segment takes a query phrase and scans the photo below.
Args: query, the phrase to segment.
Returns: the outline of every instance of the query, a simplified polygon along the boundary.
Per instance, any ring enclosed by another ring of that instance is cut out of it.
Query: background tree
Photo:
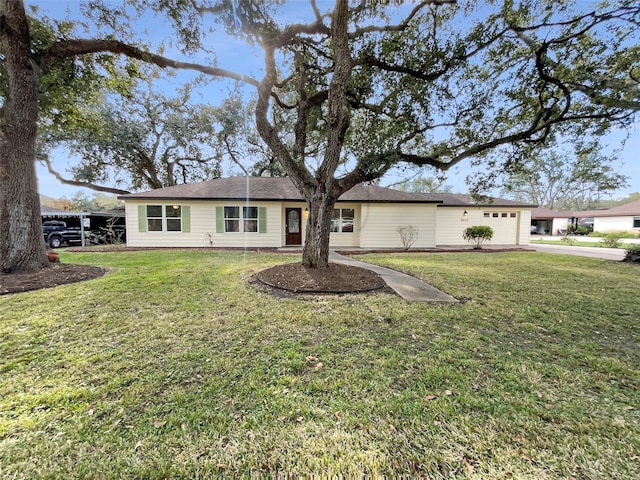
[[[420,193],[452,193],[453,187],[445,183],[447,179],[443,179],[432,177],[424,177],[420,176],[415,178],[397,183],[390,186],[402,191]]]
[[[91,188],[95,190],[119,194],[127,193],[131,190],[153,189],[216,178],[221,175],[220,156],[217,152],[216,128],[217,108],[205,104],[193,103],[191,84],[176,89],[176,96],[170,97],[160,93],[154,83],[158,78],[157,71],[148,71],[147,81],[134,88],[126,95],[110,95],[82,108],[73,125],[68,125],[63,129],[47,129],[42,131],[43,152],[40,157],[45,161],[50,172],[63,183]],[[52,166],[48,153],[54,147],[62,147],[80,160],[70,170],[72,178],[66,178]]]
[[[215,135],[217,156],[225,165],[228,172],[249,176],[263,176],[278,177],[285,176],[286,173],[273,154],[266,145],[255,128],[252,113],[255,106],[250,102],[246,103],[239,92],[235,91],[221,103],[219,108],[214,109],[215,120],[219,128]]]
[[[96,192],[89,196],[83,192],[78,192],[70,198],[64,197],[56,198],[40,195],[40,201],[41,205],[72,211],[76,211],[91,212],[114,209],[119,207],[123,207],[123,202],[118,200],[116,196]]]
[[[609,208],[615,206],[623,205],[629,203],[640,200],[640,192],[632,192],[624,197],[616,199],[604,200],[601,202],[601,206]]]
[[[534,158],[521,166],[505,178],[502,190],[504,194],[509,195],[517,200],[556,210],[585,210],[600,207],[602,196],[608,196],[626,185],[628,178],[615,172],[611,164],[611,159],[593,152],[576,155],[562,154],[552,150],[534,153]]]

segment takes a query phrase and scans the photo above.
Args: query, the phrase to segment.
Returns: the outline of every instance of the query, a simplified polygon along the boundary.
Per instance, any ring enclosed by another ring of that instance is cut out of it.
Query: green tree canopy
[[[531,160],[522,164],[505,178],[502,191],[518,200],[557,210],[586,210],[600,207],[603,197],[610,196],[617,190],[627,185],[628,177],[615,172],[612,163],[612,158],[601,155],[595,151],[574,155],[550,150],[536,152]]]
[[[154,86],[157,76],[157,72],[146,69],[147,80],[132,88],[129,94],[100,97],[95,101],[80,108],[76,115],[74,124],[62,129],[43,130],[41,139],[42,149],[40,157],[47,165],[51,173],[64,183],[117,194],[127,193],[131,190],[152,189],[215,178],[221,175],[219,146],[216,135],[218,108],[194,102],[192,98],[192,86],[188,84],[176,90],[175,95],[170,97],[159,92]],[[79,160],[70,170],[71,178],[66,178],[55,170],[49,157],[49,151],[56,147],[63,147]]]

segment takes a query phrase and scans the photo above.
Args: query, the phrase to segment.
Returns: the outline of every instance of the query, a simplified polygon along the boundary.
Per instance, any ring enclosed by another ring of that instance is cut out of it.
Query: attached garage
[[[483,213],[482,225],[490,226],[493,230],[494,234],[490,243],[500,245],[509,245],[518,244],[520,223],[519,212],[503,210],[495,210],[485,210]]]
[[[447,194],[430,194],[431,197],[435,197],[443,202],[437,206],[437,221],[436,246],[443,247],[465,245],[462,234],[467,227],[478,225],[489,226],[493,229],[494,235],[487,245],[529,245],[530,236],[531,210],[533,206],[505,199],[493,198],[481,203],[476,202],[470,195],[445,193]]]

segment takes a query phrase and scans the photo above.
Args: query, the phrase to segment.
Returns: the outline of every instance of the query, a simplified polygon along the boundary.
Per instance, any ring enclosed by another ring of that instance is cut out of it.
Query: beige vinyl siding
[[[437,212],[437,232],[436,245],[441,246],[455,246],[468,244],[463,238],[463,232],[467,227],[478,225],[490,226],[494,231],[494,236],[488,244],[499,245],[529,245],[531,213],[528,209],[521,210],[512,208],[489,207],[473,207],[438,207]],[[485,211],[491,214],[488,218],[484,216]],[[498,214],[497,218],[493,216],[494,212]],[[508,217],[502,217],[505,212]],[[463,215],[466,210],[468,215]],[[515,212],[515,217],[510,216]]]
[[[266,217],[266,233],[216,233],[216,206],[245,206],[245,203],[233,201],[187,201],[181,202],[154,200],[128,200],[125,205],[127,228],[127,245],[134,247],[269,247],[281,247],[280,238],[281,222],[280,203],[274,202],[252,202],[249,206],[265,207]],[[154,205],[168,205],[173,203],[189,207],[189,232],[150,232],[140,231],[139,211],[145,211],[137,206]]]
[[[459,245],[467,245],[463,238],[463,232],[467,227],[475,225],[486,225],[483,222],[483,212],[475,207],[455,208],[437,207],[437,220],[436,245],[440,246]],[[464,214],[465,209],[468,214],[465,218]]]
[[[522,245],[525,246],[530,244],[530,239],[531,235],[530,231],[531,223],[531,209],[523,209],[518,211],[519,227],[518,245]]]
[[[361,248],[403,248],[399,233],[397,231],[398,226],[412,225],[418,228],[418,238],[411,248],[431,248],[435,247],[436,209],[435,204],[404,204],[373,203],[361,205],[361,220],[355,222],[360,225],[361,236],[360,243]]]

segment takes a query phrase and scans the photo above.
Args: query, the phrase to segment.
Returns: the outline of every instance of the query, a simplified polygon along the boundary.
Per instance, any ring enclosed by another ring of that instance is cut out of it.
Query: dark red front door
[[[301,229],[302,223],[302,210],[299,208],[285,208],[286,224],[286,245],[301,245],[302,243]]]

